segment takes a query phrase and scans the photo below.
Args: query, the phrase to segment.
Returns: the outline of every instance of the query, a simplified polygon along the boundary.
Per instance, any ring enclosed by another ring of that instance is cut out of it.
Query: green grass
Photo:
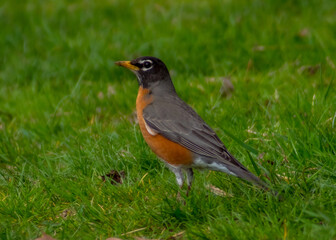
[[[0,3],[0,239],[34,239],[44,232],[58,239],[105,239],[112,236],[130,239],[137,237],[167,239],[183,231],[182,239],[336,239],[336,233],[336,69],[336,1],[260,1],[187,1],[117,1],[111,0],[89,1],[27,1],[11,0]],[[131,59],[143,55],[151,55],[161,58],[170,70],[178,92],[216,131],[231,152],[253,172],[259,171],[268,175],[268,182],[283,194],[281,201],[239,179],[217,172],[197,172],[191,195],[182,202],[176,200],[177,186],[173,175],[150,151],[141,136],[134,116],[137,81],[131,73],[114,65],[114,61]],[[101,176],[112,170],[125,171],[124,183],[118,185],[102,182]],[[235,88],[231,98],[220,97],[221,78],[229,75]],[[225,197],[213,194],[206,186],[212,185],[227,193]],[[317,65],[315,72],[308,69]]]

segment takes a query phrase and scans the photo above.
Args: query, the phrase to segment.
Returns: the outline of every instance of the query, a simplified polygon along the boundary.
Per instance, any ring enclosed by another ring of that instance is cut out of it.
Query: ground
[[[336,57],[336,1],[279,1],[244,0],[234,1],[134,1],[111,0],[89,1],[27,1],[11,0],[0,3],[0,239],[34,239],[45,233],[57,239],[105,239],[109,237],[132,239],[139,237],[154,239],[291,239],[336,239],[336,96],[335,89]],[[163,60],[168,67],[179,95],[194,108],[218,134],[232,154],[253,172],[258,175],[281,193],[280,199],[239,179],[217,172],[196,172],[194,185],[189,197],[181,194],[183,201],[175,199],[178,189],[174,176],[155,156],[142,139],[134,114],[138,83],[132,73],[114,65],[114,61],[127,60],[144,55],[156,56]],[[123,171],[122,183],[111,184],[111,177]]]

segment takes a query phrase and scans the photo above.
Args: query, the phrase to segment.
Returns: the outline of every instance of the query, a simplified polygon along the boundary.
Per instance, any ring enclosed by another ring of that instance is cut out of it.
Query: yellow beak
[[[131,70],[138,71],[139,69],[137,66],[133,65],[132,65],[130,61],[117,61],[119,62],[115,62],[115,64],[129,69]]]

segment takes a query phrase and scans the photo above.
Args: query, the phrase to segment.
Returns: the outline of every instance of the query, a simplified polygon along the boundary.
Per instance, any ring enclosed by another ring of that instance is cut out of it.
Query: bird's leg
[[[180,193],[180,192],[182,189],[184,182],[184,176],[181,170],[182,169],[177,169],[179,170],[174,171],[176,178],[176,180],[180,188],[180,189],[177,194],[177,199],[181,200],[182,199]]]
[[[187,170],[186,168],[187,178],[187,182],[188,188],[186,194],[187,197],[189,193],[189,192],[191,189],[193,178],[193,172],[192,168],[188,168]]]
[[[169,164],[169,166],[167,163],[168,168],[175,174],[176,180],[180,188],[181,189],[182,189],[184,182],[184,176],[182,172],[181,168],[177,167],[174,166]],[[180,189],[177,194],[177,198],[180,199],[181,199],[180,193]]]
[[[176,177],[176,180],[180,188],[181,189],[182,189],[184,182],[184,176],[181,170],[182,169],[178,169],[178,170],[174,172]]]

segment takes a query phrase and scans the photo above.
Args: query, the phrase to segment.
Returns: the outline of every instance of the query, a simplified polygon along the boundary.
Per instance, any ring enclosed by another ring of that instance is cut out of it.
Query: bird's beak
[[[115,64],[126,68],[134,71],[138,71],[139,69],[137,66],[133,65],[132,65],[130,61],[117,61],[119,62],[115,62]]]

